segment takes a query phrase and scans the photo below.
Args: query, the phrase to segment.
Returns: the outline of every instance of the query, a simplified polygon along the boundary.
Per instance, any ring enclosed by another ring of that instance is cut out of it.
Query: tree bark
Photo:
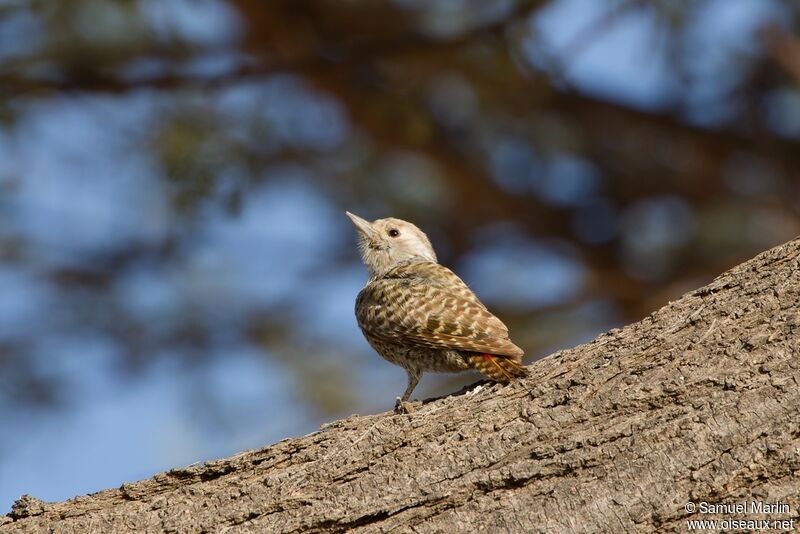
[[[0,516],[0,532],[216,532],[235,531],[278,532],[311,531],[444,532],[485,530],[491,532],[686,532],[688,520],[725,518],[784,520],[800,527],[800,259],[800,238],[759,255],[631,326],[607,332],[588,344],[554,354],[530,366],[530,377],[509,386],[484,384],[447,397],[424,402],[412,415],[382,414],[352,417],[324,426],[320,431],[230,458],[158,474],[151,479],[58,503],[46,503],[27,496],[16,503],[8,516]],[[745,513],[701,511],[701,502],[730,506],[746,503]],[[751,502],[788,504],[765,514],[751,511]],[[698,507],[694,513],[686,512],[689,501]]]

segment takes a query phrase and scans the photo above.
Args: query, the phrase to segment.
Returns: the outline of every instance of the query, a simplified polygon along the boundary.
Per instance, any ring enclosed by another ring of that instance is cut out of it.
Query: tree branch
[[[685,531],[687,519],[708,519],[701,512],[687,513],[686,502],[737,503],[751,500],[790,503],[789,513],[747,514],[742,518],[798,519],[800,496],[800,337],[800,238],[759,255],[633,325],[601,335],[591,343],[557,353],[530,366],[531,377],[509,386],[482,384],[448,397],[427,401],[408,417],[387,413],[353,417],[333,423],[312,434],[225,459],[158,474],[150,479],[57,504],[24,497],[0,523],[0,534],[15,532],[171,531],[189,532],[239,530],[280,532],[366,530],[427,532],[477,529],[530,532],[575,531]]]

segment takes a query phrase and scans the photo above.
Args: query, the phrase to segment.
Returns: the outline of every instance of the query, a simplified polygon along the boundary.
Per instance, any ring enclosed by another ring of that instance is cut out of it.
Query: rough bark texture
[[[159,474],[151,479],[59,503],[46,503],[27,497],[17,502],[9,516],[0,516],[0,532],[70,532],[175,531],[185,532],[266,531],[354,531],[443,532],[480,530],[526,532],[683,532],[689,519],[726,517],[685,512],[686,502],[737,503],[753,500],[789,503],[790,512],[770,514],[771,519],[798,519],[800,488],[800,239],[757,256],[633,325],[601,335],[591,343],[557,353],[530,366],[531,377],[510,386],[484,385],[460,394],[425,403],[409,416],[388,413],[353,417],[332,424],[315,433],[230,458]],[[768,517],[748,512],[742,518]]]

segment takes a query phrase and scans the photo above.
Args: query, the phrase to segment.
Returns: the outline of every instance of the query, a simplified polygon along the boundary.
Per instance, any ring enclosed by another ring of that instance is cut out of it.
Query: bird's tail
[[[526,376],[528,372],[521,362],[506,356],[501,356],[483,353],[478,353],[470,355],[469,359],[471,366],[492,380],[503,383],[507,383],[511,381],[515,378]]]

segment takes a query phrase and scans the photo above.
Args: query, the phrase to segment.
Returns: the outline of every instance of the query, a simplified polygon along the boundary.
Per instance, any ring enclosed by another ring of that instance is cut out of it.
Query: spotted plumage
[[[527,373],[521,364],[523,351],[510,340],[506,326],[487,310],[465,283],[449,269],[437,263],[435,254],[427,236],[413,224],[394,218],[376,220],[372,223],[348,213],[359,232],[359,244],[371,277],[356,299],[356,316],[360,327],[370,345],[385,359],[406,369],[409,381],[402,398],[398,399],[398,407],[408,410],[406,403],[424,371],[454,372],[475,368],[492,380],[506,383]]]

